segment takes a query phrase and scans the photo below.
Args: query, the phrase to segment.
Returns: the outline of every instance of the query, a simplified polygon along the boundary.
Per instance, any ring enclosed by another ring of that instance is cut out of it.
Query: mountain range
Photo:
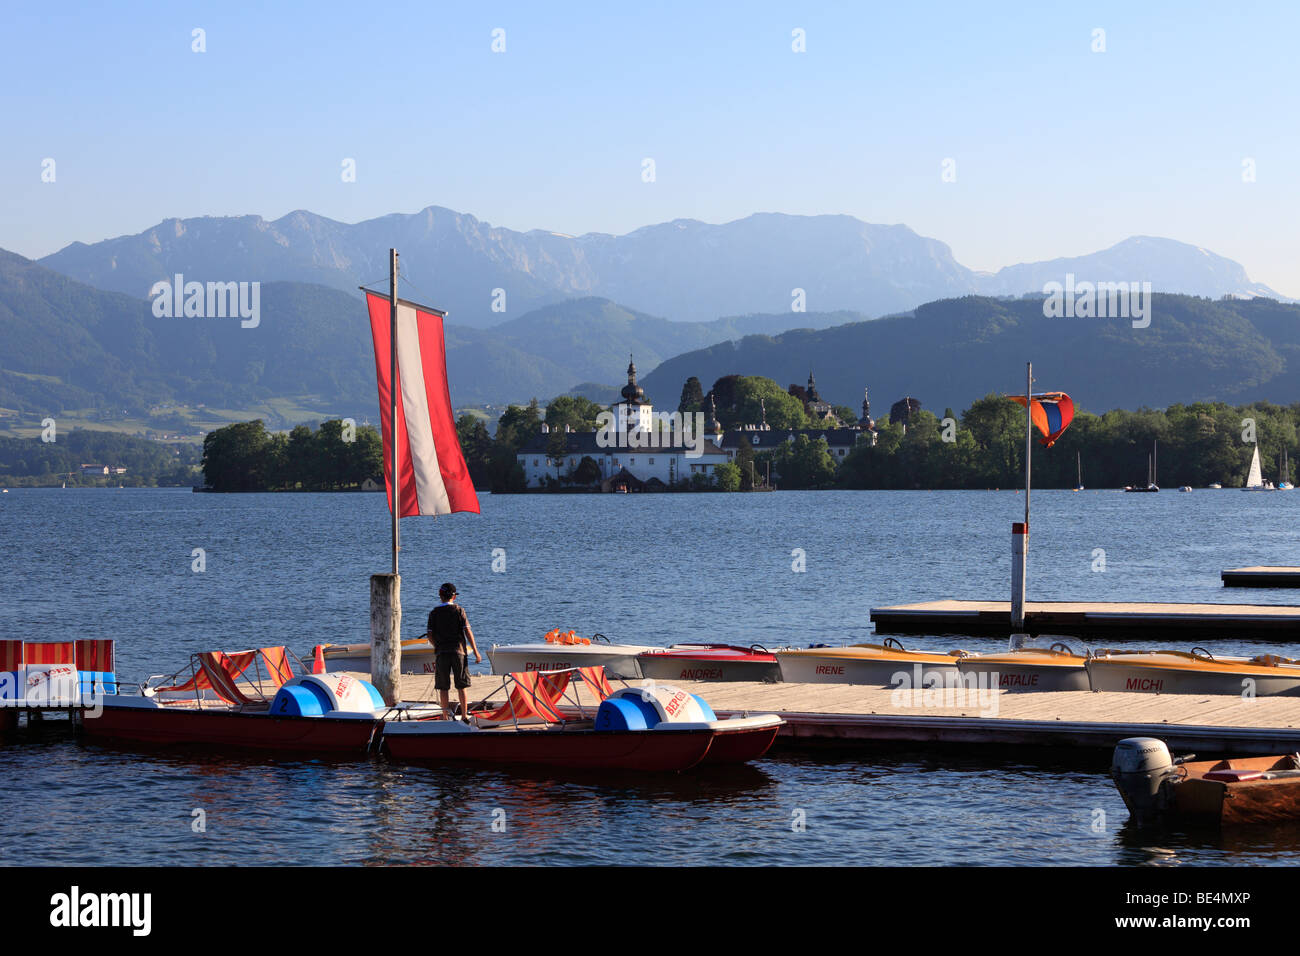
[[[179,273],[198,281],[300,282],[353,292],[362,284],[387,287],[387,249],[400,250],[406,296],[446,310],[455,324],[482,329],[518,317],[538,307],[593,296],[672,321],[710,321],[726,315],[788,313],[798,306],[795,290],[803,290],[802,308],[816,312],[853,311],[875,316],[909,310],[927,301],[970,294],[1001,295],[1041,291],[1046,280],[1063,281],[1067,272],[1089,281],[1152,281],[1153,290],[1219,297],[1226,294],[1283,297],[1249,278],[1242,266],[1195,246],[1166,239],[1136,236],[1096,254],[1007,267],[993,274],[974,272],[956,261],[947,245],[900,225],[873,225],[845,215],[802,216],[765,213],[718,225],[685,219],[648,226],[620,236],[596,233],[575,237],[542,230],[520,232],[492,226],[466,214],[432,205],[416,214],[394,214],[349,225],[301,210],[270,222],[258,216],[170,219],[136,235],[71,245],[40,260],[43,265],[92,286],[144,298],[153,284]],[[790,327],[802,324],[792,313]]]
[[[909,395],[940,416],[946,406],[958,412],[989,391],[1012,392],[1024,387],[1026,361],[1033,361],[1037,390],[1066,390],[1079,406],[1098,413],[1114,408],[1164,407],[1173,403],[1203,401],[1242,403],[1261,399],[1287,404],[1300,400],[1300,306],[1264,298],[1215,300],[1157,293],[1151,297],[1150,327],[1134,328],[1130,319],[1047,318],[1042,297],[1028,296],[1017,300],[970,296],[927,303],[908,315],[847,324],[823,330],[797,330],[774,336],[751,336],[674,357],[661,364],[640,382],[651,398],[675,405],[683,382],[693,374],[707,387],[720,376],[733,373],[766,376],[784,386],[805,383],[812,368],[823,400],[857,408],[869,386],[875,417],[885,417],[892,402]]]
[[[620,383],[631,352],[656,403],[674,407],[684,378],[694,374],[706,384],[729,372],[769,375],[784,384],[803,381],[812,366],[828,400],[855,406],[867,384],[881,401],[909,393],[956,407],[1005,382],[1029,353],[1085,382],[1093,407],[1215,398],[1291,397],[1289,367],[1300,367],[1292,330],[1298,313],[1233,261],[1176,241],[1138,236],[1090,256],[1011,266],[990,275],[956,264],[947,246],[900,226],[876,226],[848,217],[762,214],[717,226],[681,219],[621,236],[515,232],[432,206],[416,215],[392,215],[348,226],[302,211],[269,223],[256,216],[168,221],[139,235],[68,247],[37,262],[0,250],[0,406],[26,419],[62,409],[97,409],[110,419],[170,402],[238,410],[270,408],[269,423],[280,428],[309,414],[371,416],[375,410],[373,358],[358,284],[385,285],[387,247],[402,249],[403,295],[451,309],[446,331],[452,398],[457,405],[501,404],[575,391],[607,400]],[[1161,295],[1151,329],[1044,318],[1035,294],[1070,272],[1080,281],[1140,281],[1213,300]],[[153,283],[180,273],[189,281],[261,281],[262,321],[255,330],[231,320],[156,318],[145,297]],[[792,311],[791,290],[802,289],[808,311]],[[493,289],[505,289],[505,312],[492,311]],[[1253,296],[1258,302],[1222,301],[1223,296]]]

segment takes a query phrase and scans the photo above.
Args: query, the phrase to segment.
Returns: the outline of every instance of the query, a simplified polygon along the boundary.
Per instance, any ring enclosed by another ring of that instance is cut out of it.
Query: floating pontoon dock
[[[1198,604],[1094,602],[1026,602],[1025,631],[1035,634],[1054,634],[1104,638],[1108,640],[1165,638],[1221,638],[1300,641],[1300,606],[1210,603]],[[1005,601],[942,600],[874,608],[869,612],[878,634],[1007,635],[1010,630],[1010,603]]]
[[[1096,750],[1109,753],[1119,739],[1135,736],[1161,737],[1176,751],[1212,755],[1278,754],[1300,751],[1300,697],[1243,698],[1235,695],[1159,695],[1081,691],[1013,693],[956,688],[914,692],[915,696],[897,695],[892,688],[842,684],[673,681],[673,685],[705,698],[720,717],[744,713],[777,713],[786,720],[777,745],[810,750],[830,746],[904,746],[909,748],[990,746]],[[401,688],[404,698],[415,700],[437,695],[428,676],[403,676]],[[476,697],[498,685],[501,678],[475,675],[471,694]],[[596,704],[587,689],[570,685],[593,710]]]
[[[1277,588],[1300,588],[1300,567],[1268,566],[1253,566],[1222,570],[1221,576],[1224,587]]]

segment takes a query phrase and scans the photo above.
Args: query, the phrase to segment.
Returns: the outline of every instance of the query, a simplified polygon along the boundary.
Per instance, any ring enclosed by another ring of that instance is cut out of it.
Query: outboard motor
[[[1167,782],[1177,778],[1176,765],[1165,743],[1157,738],[1136,737],[1120,740],[1113,753],[1111,775],[1131,814],[1137,817],[1148,817],[1161,811],[1167,806]]]

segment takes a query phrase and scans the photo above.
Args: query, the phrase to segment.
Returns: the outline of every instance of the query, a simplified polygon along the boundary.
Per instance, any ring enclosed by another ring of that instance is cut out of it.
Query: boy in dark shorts
[[[453,678],[459,693],[461,718],[468,723],[468,689],[470,685],[466,649],[466,640],[472,649],[477,664],[482,660],[465,612],[456,602],[457,590],[452,583],[444,583],[438,591],[442,602],[431,611],[428,620],[428,639],[435,649],[435,687],[439,691],[440,705],[445,715],[450,716],[449,692]]]

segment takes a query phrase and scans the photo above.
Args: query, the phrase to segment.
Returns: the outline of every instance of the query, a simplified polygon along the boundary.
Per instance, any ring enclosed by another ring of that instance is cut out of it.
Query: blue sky
[[[258,214],[271,220],[300,207],[347,222],[438,204],[514,229],[620,233],[677,217],[723,223],[759,211],[850,214],[872,223],[900,223],[948,243],[959,261],[977,270],[1094,251],[1134,234],[1164,236],[1204,246],[1243,263],[1253,279],[1300,298],[1295,223],[1300,216],[1300,133],[1296,52],[1300,6],[1293,4],[957,4],[594,4],[127,3],[67,8],[8,4],[0,56],[6,134],[0,162],[0,246],[30,256],[145,229],[171,216]],[[356,159],[356,183],[341,182],[342,159]],[[206,31],[206,53],[190,50],[195,27]],[[40,181],[45,158],[55,159],[56,182]],[[655,159],[656,182],[641,181],[644,158]],[[806,53],[790,49],[795,28],[806,31]],[[942,182],[941,163],[955,159],[956,182]],[[505,29],[505,53],[490,49],[495,28]],[[1091,52],[1096,28],[1105,29],[1105,53]],[[1241,181],[1245,159],[1255,162],[1256,182]]]

